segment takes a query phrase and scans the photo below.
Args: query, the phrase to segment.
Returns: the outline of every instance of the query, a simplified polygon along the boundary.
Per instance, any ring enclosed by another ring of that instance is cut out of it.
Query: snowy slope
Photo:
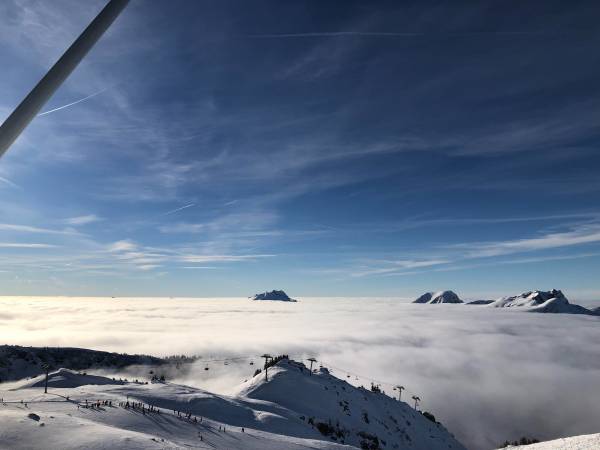
[[[326,371],[310,376],[305,368],[301,372],[297,364],[283,361],[269,370],[270,380],[266,383],[261,373],[240,386],[238,395],[232,397],[216,395],[201,389],[169,383],[131,383],[62,369],[50,375],[48,395],[43,393],[43,376],[32,379],[0,384],[0,396],[4,401],[0,406],[0,448],[23,449],[112,449],[201,448],[238,450],[327,449],[360,448],[361,441],[375,449],[464,449],[442,426],[431,422],[405,404],[385,396],[358,389],[329,375]],[[344,433],[345,446],[339,437],[333,438],[320,432],[318,421],[329,422]],[[125,408],[119,404],[126,402],[143,402],[146,408]],[[111,400],[112,404],[86,409],[86,399],[89,404]],[[147,405],[153,405],[154,412],[148,412]],[[365,412],[370,423],[365,423]]]
[[[557,439],[555,440],[522,446],[509,446],[504,448],[511,450],[596,450],[600,449],[600,433],[596,434],[584,435]]]
[[[560,290],[553,289],[550,291],[529,291],[517,296],[505,297],[499,299],[489,304],[490,307],[515,308],[522,308],[531,312],[554,313],[587,314],[594,314],[593,312],[579,305],[571,304]]]
[[[325,368],[311,376],[304,366],[293,361],[283,360],[274,368],[269,371],[270,380],[267,384],[262,377],[256,377],[241,386],[240,396],[262,401],[272,402],[292,412],[291,419],[301,418],[303,424],[312,419],[313,426],[318,428],[320,422],[322,429],[338,434],[338,440],[358,447],[371,445],[377,440],[383,448],[424,450],[440,448],[449,449],[463,449],[462,445],[455,440],[443,426],[432,422],[404,402],[397,401],[384,394],[357,388],[329,374]]]
[[[415,303],[430,304],[449,303],[463,303],[456,293],[452,291],[448,290],[447,291],[431,292],[427,292],[412,302]]]
[[[240,450],[321,449],[341,449],[350,447],[323,440],[318,433],[308,431],[303,437],[298,437],[272,433],[259,420],[261,409],[253,410],[235,399],[217,396],[199,389],[166,383],[147,384],[115,382],[108,378],[85,375],[63,369],[50,375],[48,395],[43,393],[43,376],[34,379],[0,385],[0,396],[4,401],[0,406],[0,448],[21,449],[171,449],[195,448]],[[144,402],[145,409],[119,406],[126,402]],[[86,408],[86,399],[89,406],[98,401],[110,400],[112,404]],[[150,403],[161,412],[147,412]]]

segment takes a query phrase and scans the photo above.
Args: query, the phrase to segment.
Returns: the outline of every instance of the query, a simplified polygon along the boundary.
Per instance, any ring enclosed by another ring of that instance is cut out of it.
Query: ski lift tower
[[[412,398],[414,401],[414,409],[417,410],[418,405],[421,400],[420,397],[416,396],[412,396]]]
[[[310,374],[312,377],[312,370],[313,372],[312,366],[313,368],[313,363],[317,362],[317,360],[313,357],[309,358],[308,360],[310,363]]]
[[[268,354],[263,354],[261,357],[265,359],[264,370],[265,368],[265,381],[268,381],[268,368],[267,364],[269,359],[272,359],[272,356]]]
[[[402,391],[403,390],[406,388],[403,386],[397,385],[399,386],[395,386],[395,390],[396,388],[399,392],[398,402],[399,401],[401,401],[401,397]]]
[[[41,366],[44,370],[45,374],[45,386],[44,393],[47,394],[48,381],[50,365],[46,363],[42,363]]]

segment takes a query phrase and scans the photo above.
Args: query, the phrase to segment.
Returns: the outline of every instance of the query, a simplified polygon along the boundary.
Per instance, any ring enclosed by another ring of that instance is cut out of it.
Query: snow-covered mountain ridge
[[[130,383],[97,376],[85,375],[65,369],[52,373],[49,380],[49,394],[43,394],[44,376],[0,385],[0,396],[5,401],[0,407],[0,448],[22,449],[117,448],[201,448],[274,450],[287,449],[339,449],[346,448],[427,450],[444,449],[465,449],[443,426],[430,420],[406,404],[379,393],[355,387],[332,376],[324,369],[312,374],[300,363],[284,359],[269,369],[269,382],[262,372],[239,386],[235,396],[216,395],[201,389],[170,383]],[[100,405],[90,409],[91,403]]]
[[[455,303],[463,303],[463,301],[459,298],[457,294],[450,290],[434,292],[428,292],[422,295],[412,303],[427,304]]]
[[[600,308],[590,309],[569,302],[565,295],[559,290],[553,289],[549,291],[529,291],[519,295],[503,297],[495,300],[486,300],[484,299],[476,300],[465,303],[452,291],[427,292],[412,302],[418,304],[460,303],[473,306],[485,306],[499,308],[516,308],[521,310],[530,312],[553,313],[585,314],[588,315],[600,315]]]
[[[489,304],[488,307],[515,308],[523,308],[531,312],[556,313],[585,314],[593,314],[595,313],[579,305],[571,304],[565,296],[560,290],[553,289],[549,291],[529,291],[516,296],[503,297]]]

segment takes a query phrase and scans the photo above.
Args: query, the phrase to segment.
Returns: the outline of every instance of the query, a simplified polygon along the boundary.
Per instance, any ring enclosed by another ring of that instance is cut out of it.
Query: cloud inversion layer
[[[208,358],[236,355],[259,355],[265,352],[316,357],[327,364],[382,381],[406,386],[408,395],[418,394],[423,400],[423,409],[431,411],[471,449],[489,449],[507,439],[515,439],[525,435],[544,439],[597,431],[600,407],[597,401],[597,381],[600,376],[600,333],[598,318],[572,315],[533,314],[462,305],[411,305],[397,299],[345,299],[339,298],[301,299],[300,303],[255,302],[245,299],[174,299],[4,298],[0,301],[0,343],[43,346],[52,345],[85,347],[112,351],[160,354],[198,354]],[[194,371],[183,381],[229,393],[232,385],[251,374],[247,364],[215,367],[208,374],[203,370]],[[368,380],[351,377],[349,382],[367,384]],[[346,379],[346,371],[333,370],[335,375]],[[217,371],[221,379],[210,378]],[[391,386],[383,385],[390,394]]]

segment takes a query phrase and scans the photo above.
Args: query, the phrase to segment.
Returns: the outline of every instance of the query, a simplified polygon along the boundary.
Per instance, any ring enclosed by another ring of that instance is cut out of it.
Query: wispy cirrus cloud
[[[113,254],[116,259],[143,270],[152,270],[163,266],[167,264],[173,269],[177,269],[183,267],[179,264],[186,264],[185,268],[190,268],[189,263],[193,264],[218,263],[245,262],[256,261],[262,259],[275,257],[275,254],[252,253],[242,254],[200,253],[194,253],[193,248],[187,247],[163,248],[142,246],[130,240],[121,240],[108,245],[106,249],[109,253]]]
[[[479,267],[510,264],[526,264],[531,263],[597,257],[599,253],[590,251],[573,254],[543,254],[539,256],[520,258],[502,259],[503,256],[516,255],[526,253],[543,252],[600,243],[600,224],[593,222],[584,222],[569,227],[566,231],[539,233],[539,236],[512,240],[481,242],[468,242],[442,246],[433,246],[418,252],[431,255],[429,258],[425,257],[407,260],[405,259],[369,260],[348,269],[346,273],[353,277],[384,276],[403,276],[414,275],[422,273],[466,270]]]
[[[0,248],[19,249],[41,249],[56,248],[57,245],[41,243],[0,243]]]
[[[78,234],[77,231],[68,229],[64,230],[51,229],[27,225],[14,224],[0,223],[0,231],[6,231],[23,233],[44,234],[71,235]]]
[[[18,185],[12,181],[5,177],[0,176],[0,182],[13,188],[16,188],[21,189],[21,186]]]
[[[113,243],[108,246],[107,250],[110,252],[118,252],[131,251],[137,249],[138,245],[133,242],[129,240],[121,240]]]
[[[587,224],[575,227],[569,231],[548,233],[538,237],[502,241],[459,244],[450,247],[460,250],[464,250],[464,256],[467,258],[479,258],[499,256],[509,254],[535,251],[567,247],[600,242],[600,225],[596,224],[590,225]]]
[[[272,258],[278,256],[274,254],[249,254],[247,255],[181,255],[175,259],[179,261],[190,263],[224,262],[233,262],[254,261],[267,258]]]
[[[375,275],[383,275],[404,272],[413,269],[424,268],[446,264],[452,261],[445,259],[434,259],[430,260],[397,260],[381,261],[386,264],[386,267],[370,268],[366,268],[362,271],[358,270],[351,273],[351,277],[363,277]]]
[[[65,223],[69,224],[70,225],[85,225],[103,220],[104,219],[94,214],[89,214],[87,215],[77,216],[65,219]]]

